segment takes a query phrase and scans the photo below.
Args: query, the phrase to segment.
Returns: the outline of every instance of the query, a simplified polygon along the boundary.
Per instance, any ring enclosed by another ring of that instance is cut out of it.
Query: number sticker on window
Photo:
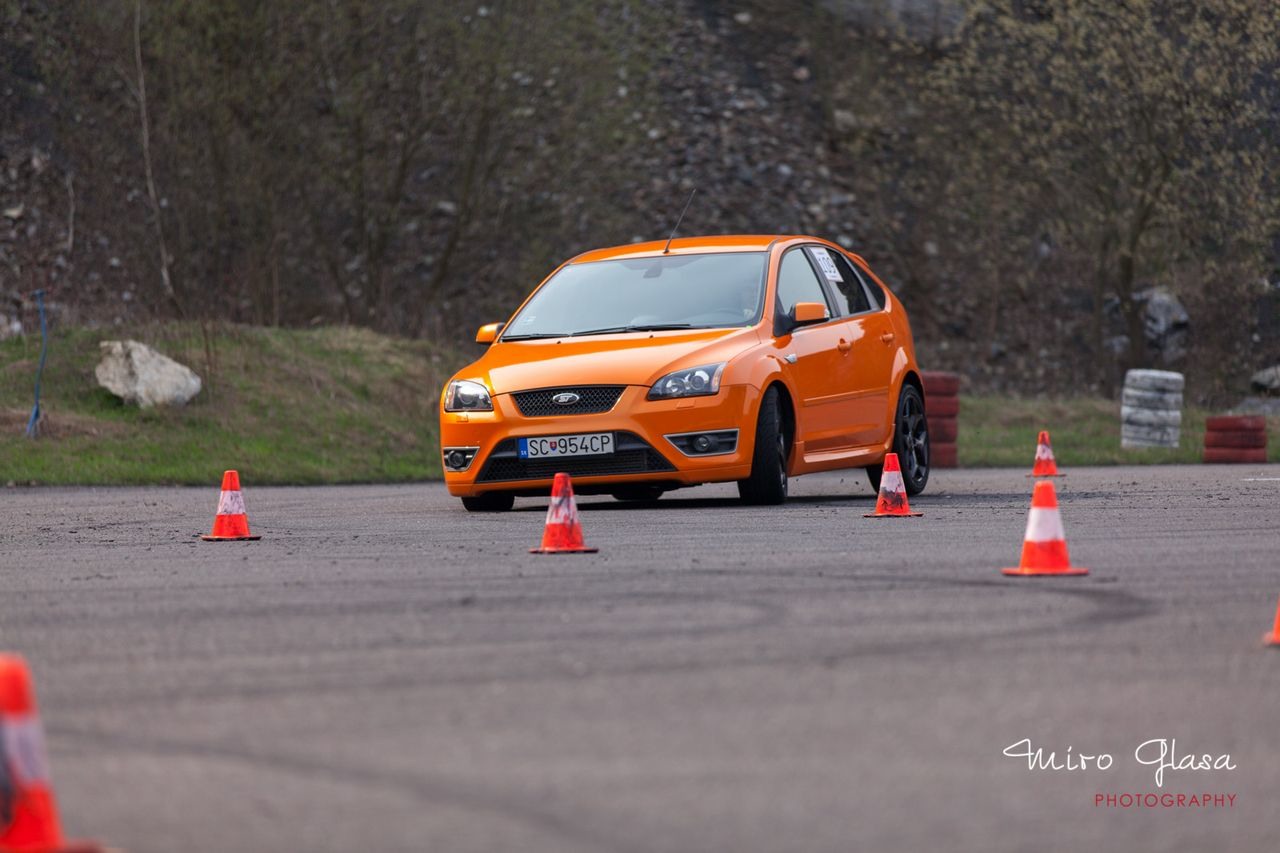
[[[820,267],[826,278],[830,281],[838,283],[843,281],[842,277],[827,249],[818,247],[811,250]]]

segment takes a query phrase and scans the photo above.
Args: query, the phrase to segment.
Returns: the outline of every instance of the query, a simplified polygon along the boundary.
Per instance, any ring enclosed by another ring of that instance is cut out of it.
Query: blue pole
[[[46,361],[48,344],[47,326],[44,302],[45,291],[42,289],[35,292],[38,304],[42,342],[40,357],[34,389],[34,406],[26,430],[27,437],[34,439],[38,433],[38,424],[40,417],[40,400],[42,376]]]

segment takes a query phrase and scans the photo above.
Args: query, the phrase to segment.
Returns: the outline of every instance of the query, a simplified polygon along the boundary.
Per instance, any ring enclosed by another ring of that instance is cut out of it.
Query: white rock
[[[1251,378],[1251,385],[1256,390],[1272,392],[1280,391],[1280,365],[1276,365],[1254,373]]]
[[[101,341],[100,346],[103,358],[94,371],[99,384],[126,402],[145,408],[156,406],[183,406],[201,391],[202,382],[199,376],[185,366],[137,341]]]
[[[1144,333],[1149,350],[1159,355],[1165,364],[1175,362],[1185,356],[1189,331],[1190,318],[1183,305],[1169,289],[1162,287],[1152,287],[1134,295],[1134,300],[1143,303]]]

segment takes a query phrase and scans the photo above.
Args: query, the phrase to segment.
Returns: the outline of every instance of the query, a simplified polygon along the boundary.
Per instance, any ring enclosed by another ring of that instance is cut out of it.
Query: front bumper
[[[612,486],[635,483],[661,484],[671,488],[746,478],[750,472],[759,390],[747,385],[729,385],[713,396],[666,400],[647,400],[648,386],[627,386],[611,410],[596,414],[530,417],[520,413],[510,393],[495,394],[493,412],[441,413],[441,444],[443,448],[477,448],[468,466],[464,471],[445,470],[445,483],[451,495],[468,497],[498,490],[531,495],[547,494],[556,472],[565,470],[573,476],[575,490],[583,494],[609,492]],[[562,457],[539,460],[520,460],[516,448],[519,437],[611,432],[616,436],[616,452],[607,456]],[[738,429],[737,446],[730,452],[689,456],[681,452],[665,436]]]

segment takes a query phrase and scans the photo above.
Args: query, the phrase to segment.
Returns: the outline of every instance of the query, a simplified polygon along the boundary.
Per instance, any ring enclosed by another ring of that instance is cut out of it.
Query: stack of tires
[[[925,393],[925,407],[928,425],[930,454],[930,466],[934,468],[957,468],[956,444],[958,433],[959,392],[960,376],[953,373],[924,371],[922,375]]]
[[[1204,463],[1262,463],[1266,461],[1266,446],[1267,438],[1265,417],[1261,416],[1234,416],[1224,415],[1207,418],[1203,456]]]
[[[1122,393],[1121,422],[1121,444],[1123,448],[1143,448],[1152,447],[1175,448],[1179,445],[1184,382],[1184,376],[1176,371],[1144,370],[1129,370],[1126,374]]]

